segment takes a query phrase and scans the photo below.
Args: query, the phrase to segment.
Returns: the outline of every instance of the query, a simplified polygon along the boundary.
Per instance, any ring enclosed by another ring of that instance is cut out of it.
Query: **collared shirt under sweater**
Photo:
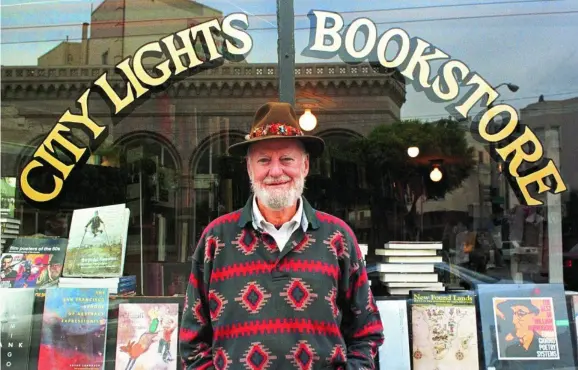
[[[307,228],[296,227],[284,248],[279,248],[271,235],[256,229],[253,220],[253,202],[251,196],[244,208],[217,218],[204,231],[194,253],[179,338],[183,369],[249,370],[290,369],[375,369],[375,355],[384,338],[382,322],[369,286],[367,274],[356,238],[349,226],[339,218],[313,209],[305,198],[301,198]]]

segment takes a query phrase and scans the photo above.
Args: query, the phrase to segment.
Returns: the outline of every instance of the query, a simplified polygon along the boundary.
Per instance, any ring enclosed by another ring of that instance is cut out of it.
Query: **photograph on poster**
[[[532,298],[493,298],[493,305],[496,333],[496,340],[498,348],[498,359],[503,360],[548,360],[560,358],[552,298],[548,297]]]

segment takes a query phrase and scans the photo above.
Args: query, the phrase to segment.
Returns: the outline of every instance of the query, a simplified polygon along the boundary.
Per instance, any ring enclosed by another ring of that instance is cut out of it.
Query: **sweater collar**
[[[241,210],[241,215],[238,224],[239,227],[243,228],[249,223],[253,224],[253,201],[254,195],[251,195],[247,201],[245,205]],[[304,214],[308,224],[311,228],[315,229],[319,229],[319,221],[316,215],[315,211],[307,200],[302,195],[301,200]]]

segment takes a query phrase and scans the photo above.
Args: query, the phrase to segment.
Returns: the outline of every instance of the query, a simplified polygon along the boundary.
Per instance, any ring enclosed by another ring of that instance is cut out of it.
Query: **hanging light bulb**
[[[434,167],[434,168],[430,173],[430,179],[435,182],[438,182],[442,179],[443,175],[439,168],[438,167]]]
[[[305,110],[304,114],[300,117],[299,122],[301,128],[305,131],[309,131],[313,130],[316,126],[317,125],[317,121],[316,116],[311,113],[311,109],[305,109]]]
[[[408,155],[413,158],[417,157],[418,154],[419,156],[419,148],[415,146],[411,146],[413,147],[409,147],[407,150]]]

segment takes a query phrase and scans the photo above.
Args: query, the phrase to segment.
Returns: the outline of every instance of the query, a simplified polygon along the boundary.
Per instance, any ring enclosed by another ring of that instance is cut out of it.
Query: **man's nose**
[[[271,162],[271,165],[269,169],[269,175],[272,177],[278,177],[282,175],[283,174],[283,170],[280,161],[276,160],[275,160]]]

